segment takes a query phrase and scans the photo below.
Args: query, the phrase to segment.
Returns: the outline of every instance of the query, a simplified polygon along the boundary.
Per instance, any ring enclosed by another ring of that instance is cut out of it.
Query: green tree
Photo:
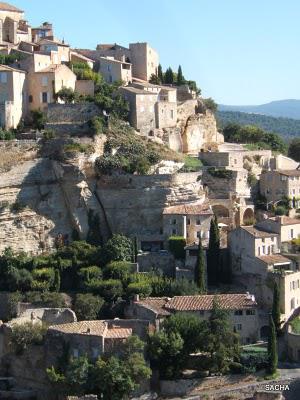
[[[272,374],[276,373],[277,368],[278,364],[278,357],[277,346],[276,331],[272,315],[270,315],[269,322],[269,327],[268,348],[268,355],[269,361],[268,370],[270,374]]]
[[[94,213],[94,211],[90,209],[88,213],[88,222],[89,228],[87,236],[87,242],[92,245],[98,246],[102,245],[102,239],[100,227],[100,220],[99,215]]]
[[[157,75],[159,79],[159,83],[162,84],[164,83],[164,76],[161,64],[158,65]]]
[[[206,350],[210,355],[210,372],[219,372],[224,373],[228,372],[231,361],[235,360],[239,358],[239,348],[237,345],[237,335],[232,330],[227,311],[220,308],[217,296],[216,296],[213,302],[213,308],[208,323],[208,330],[206,336],[206,344],[207,342]]]
[[[80,320],[96,320],[99,314],[101,309],[104,304],[104,300],[99,296],[88,293],[84,294],[77,293],[74,305],[74,310],[79,321]]]
[[[149,336],[148,340],[147,351],[151,363],[151,367],[158,370],[161,378],[171,379],[170,378],[178,377],[180,372],[183,367],[183,361],[182,354],[184,346],[184,342],[182,338],[178,332],[172,332],[160,331]]]
[[[42,111],[38,110],[32,110],[31,113],[31,117],[32,127],[39,130],[43,129],[46,122],[46,116]]]
[[[73,89],[65,87],[62,87],[56,94],[57,101],[59,99],[65,103],[68,104],[70,104],[74,102],[77,96],[77,94]]]
[[[208,98],[203,100],[206,108],[207,109],[211,110],[214,113],[216,113],[218,108],[218,106],[216,102],[211,98]]]
[[[53,289],[55,292],[59,292],[60,290],[61,283],[60,272],[58,269],[55,269],[55,274],[54,278]]]
[[[295,160],[296,161],[300,162],[300,138],[296,138],[291,141],[291,142],[288,149],[288,156]]]
[[[184,237],[180,236],[171,236],[168,241],[169,247],[170,252],[173,254],[176,259],[184,259],[185,257],[185,252],[186,240]]]
[[[184,75],[183,77],[182,68],[180,64],[178,68],[177,79],[177,83],[179,86],[184,84],[185,82]]]
[[[159,77],[155,74],[151,74],[149,81],[150,83],[155,85],[159,85],[160,83]]]
[[[276,282],[274,283],[273,294],[272,314],[273,321],[276,329],[277,334],[279,332],[281,325],[281,320],[280,301],[280,291],[277,283]]]
[[[199,237],[199,241],[197,257],[194,274],[194,280],[199,289],[199,292],[202,294],[206,293],[206,273],[205,256],[203,248],[202,243],[201,237]]]
[[[131,261],[132,253],[132,244],[131,239],[121,234],[114,234],[107,242],[103,247],[102,252],[102,258],[105,265],[111,261]]]
[[[218,224],[217,218],[216,216],[211,219],[210,230],[209,245],[207,253],[207,265],[208,283],[212,285],[217,285],[219,281],[219,273],[220,251],[220,240]]]
[[[174,75],[173,71],[171,67],[170,67],[166,70],[164,78],[164,83],[169,84],[173,84],[174,82]]]

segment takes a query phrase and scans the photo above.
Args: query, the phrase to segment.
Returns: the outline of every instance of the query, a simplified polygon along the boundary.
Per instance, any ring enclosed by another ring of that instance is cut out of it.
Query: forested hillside
[[[264,115],[246,113],[242,112],[228,111],[217,111],[217,118],[220,126],[223,127],[230,123],[236,123],[242,125],[255,125],[269,132],[275,132],[288,139],[291,139],[295,137],[300,136],[300,120],[293,119],[287,118],[279,118],[271,117]]]

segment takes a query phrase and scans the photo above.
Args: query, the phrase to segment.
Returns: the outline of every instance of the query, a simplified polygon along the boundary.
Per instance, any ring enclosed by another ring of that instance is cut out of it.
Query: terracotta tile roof
[[[25,12],[12,5],[5,2],[0,2],[0,11],[8,11],[22,13]]]
[[[279,222],[281,226],[292,225],[296,224],[300,224],[300,217],[299,219],[295,218],[291,218],[286,216],[282,216],[278,217],[271,217],[270,220],[277,222]]]
[[[269,265],[274,264],[280,264],[291,263],[291,260],[285,257],[280,254],[271,254],[273,255],[259,256],[258,258],[265,263]]]
[[[127,338],[131,336],[132,334],[132,329],[128,328],[111,328],[110,330],[109,328],[105,335],[105,338],[117,339],[118,338],[122,339],[123,338]]]
[[[143,306],[159,315],[167,315],[171,314],[164,308],[165,305],[170,299],[166,297],[161,297],[157,298],[153,297],[151,297],[135,302],[138,304]]]
[[[300,176],[300,170],[296,169],[292,170],[278,170],[278,171],[281,175],[290,176]]]
[[[250,308],[255,307],[257,304],[253,295],[247,294],[229,294],[209,295],[187,296],[176,296],[171,299],[165,306],[166,309],[173,311],[194,311],[211,310],[213,307],[213,303],[215,298],[218,300],[220,308],[230,310]]]
[[[267,232],[257,227],[251,226],[243,226],[240,228],[246,231],[251,235],[258,238],[274,237],[278,236],[278,234]]]
[[[26,73],[25,71],[18,69],[10,67],[9,66],[0,64],[0,70],[2,71],[6,70],[4,71],[18,72],[22,73]]]
[[[103,336],[104,333],[107,328],[107,324],[103,321],[83,321],[64,324],[50,326],[48,331],[55,331],[67,334],[79,334],[86,335]]]
[[[208,203],[192,203],[188,204],[184,204],[175,206],[171,206],[164,209],[163,212],[164,215],[213,215],[213,213]]]

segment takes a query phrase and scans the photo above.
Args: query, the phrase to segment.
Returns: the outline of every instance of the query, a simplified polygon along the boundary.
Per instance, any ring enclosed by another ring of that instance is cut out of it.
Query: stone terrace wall
[[[91,103],[81,103],[79,104],[49,104],[48,106],[47,119],[48,123],[56,123],[54,124],[61,123],[82,123],[86,122],[96,115],[100,115],[100,110],[95,104]]]

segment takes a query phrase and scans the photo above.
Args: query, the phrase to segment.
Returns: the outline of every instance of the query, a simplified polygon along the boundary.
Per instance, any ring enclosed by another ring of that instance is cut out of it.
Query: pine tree
[[[163,84],[164,82],[164,76],[161,64],[159,64],[158,67],[157,74],[160,84]]]
[[[276,282],[275,281],[273,292],[273,299],[272,312],[272,316],[276,330],[277,334],[280,329],[281,322],[280,319],[281,315],[280,308],[280,293],[279,288]]]
[[[203,249],[201,237],[199,239],[198,251],[196,265],[195,264],[194,278],[195,282],[199,289],[199,292],[202,294],[206,293],[206,275],[205,271],[206,267],[205,264],[204,251]]]
[[[179,86],[184,84],[185,82],[185,81],[182,71],[181,65],[180,64],[178,68],[177,79],[177,83]]]
[[[53,288],[55,292],[59,292],[60,290],[61,282],[60,271],[57,269],[55,269],[55,274],[54,279]]]
[[[274,322],[272,317],[270,314],[269,327],[268,350],[268,356],[269,362],[268,369],[270,374],[274,374],[276,372],[278,364],[277,342],[276,336],[276,332]]]
[[[209,245],[207,253],[207,265],[208,283],[212,285],[217,285],[219,282],[219,273],[220,251],[220,240],[218,224],[216,215],[211,221],[210,228],[210,232]]]

